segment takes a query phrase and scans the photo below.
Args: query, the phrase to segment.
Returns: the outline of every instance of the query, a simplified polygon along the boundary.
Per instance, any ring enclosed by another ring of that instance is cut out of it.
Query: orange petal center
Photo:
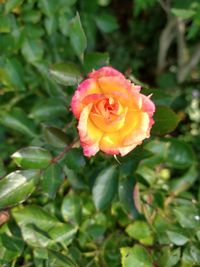
[[[119,101],[112,97],[107,96],[98,101],[94,104],[90,114],[90,118],[95,125],[96,126],[101,130],[104,132],[114,132],[122,128],[124,124],[127,111],[127,108],[123,108]]]

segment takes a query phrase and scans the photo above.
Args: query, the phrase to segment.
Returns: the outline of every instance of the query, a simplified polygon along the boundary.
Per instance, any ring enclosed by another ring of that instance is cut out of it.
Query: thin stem
[[[77,138],[76,140],[69,145],[67,145],[61,153],[57,156],[52,159],[51,163],[55,164],[56,163],[62,158],[63,158],[66,153],[72,148],[74,147],[78,140]]]

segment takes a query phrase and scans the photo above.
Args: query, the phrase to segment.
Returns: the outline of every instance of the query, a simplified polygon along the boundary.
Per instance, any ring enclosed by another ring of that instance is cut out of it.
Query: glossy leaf
[[[183,245],[189,241],[189,238],[181,233],[177,231],[177,232],[169,230],[167,230],[167,234],[169,238],[172,243],[178,246],[182,246]]]
[[[181,256],[181,252],[180,248],[175,249],[171,251],[170,250],[168,247],[162,249],[162,254],[160,258],[159,257],[159,262],[161,265],[161,267],[172,267],[176,265],[179,261]]]
[[[48,255],[49,257],[48,262],[48,266],[51,267],[78,267],[74,261],[75,260],[73,260],[67,256],[60,253],[56,251],[50,250],[49,249]]]
[[[152,129],[152,133],[154,134],[163,135],[172,132],[177,126],[179,122],[179,120],[178,116],[174,113],[175,112],[168,107],[164,106],[157,106],[156,109],[156,111],[153,118],[154,118],[155,122],[155,123]]]
[[[67,195],[63,200],[61,209],[62,215],[66,222],[70,222],[72,224],[80,224],[82,215],[82,202],[80,197],[75,195]]]
[[[39,121],[47,121],[60,116],[66,116],[67,112],[66,111],[66,107],[62,99],[54,98],[55,99],[51,98],[48,99],[39,101],[33,108],[29,116],[30,117]]]
[[[11,173],[5,177],[0,180],[0,209],[16,205],[26,200],[29,196],[35,189],[40,175],[39,176],[39,171],[35,170],[24,170],[20,171],[16,171]]]
[[[180,169],[189,167],[195,163],[195,157],[194,153],[192,149],[186,142],[176,139],[167,139],[168,143],[167,160],[166,160],[168,165],[171,167],[176,168],[180,168]]]
[[[22,48],[22,53],[24,57],[27,61],[27,62],[34,63],[41,60],[43,56],[44,51],[42,46],[40,42],[36,40],[32,40],[28,39],[24,41]]]
[[[136,221],[132,224],[129,224],[127,228],[126,229],[127,234],[131,237],[137,240],[141,243],[145,245],[152,245],[153,243],[153,238],[152,233],[148,224],[144,221]]]
[[[69,169],[78,170],[82,170],[86,163],[81,150],[77,148],[74,148],[70,150],[65,154],[64,161],[65,163]]]
[[[180,194],[180,193],[189,189],[195,182],[198,176],[198,174],[197,170],[195,166],[192,166],[184,175],[179,178],[174,178],[170,183],[170,188],[172,192],[176,195]]]
[[[57,164],[53,164],[47,168],[43,173],[42,175],[42,179],[41,186],[43,191],[48,197],[52,199],[55,198],[56,193],[58,189],[62,183],[64,179],[64,173],[62,172],[62,168]]]
[[[14,209],[12,213],[20,228],[24,239],[29,245],[36,247],[47,247],[51,246],[55,243],[60,243],[64,246],[68,246],[72,241],[77,231],[77,227],[71,226],[72,225],[62,223],[58,220],[45,211],[45,210],[38,206],[32,205],[27,206],[22,209]]]
[[[55,147],[62,148],[63,148],[70,143],[65,132],[58,128],[57,127],[49,126],[44,125],[43,130],[44,140],[45,138],[46,143],[47,143]]]
[[[0,115],[0,123],[6,127],[25,135],[33,138],[34,137],[36,136],[35,132],[34,125],[31,120],[27,118],[26,114],[21,109],[16,108],[11,111],[12,112],[6,113],[4,113]]]
[[[50,163],[52,158],[49,152],[46,150],[42,148],[38,147],[26,147],[17,151],[11,156],[14,160],[17,165],[23,168],[28,169],[42,169],[47,167]]]
[[[20,61],[16,58],[9,59],[9,57],[6,61],[4,69],[0,70],[0,78],[1,82],[11,90],[24,91],[26,90],[24,82],[24,70],[22,65]]]
[[[87,46],[87,40],[82,26],[79,14],[77,13],[75,17],[72,20],[70,24],[69,35],[71,43],[72,46],[76,54],[80,59],[82,62],[85,55],[83,54]]]
[[[109,54],[107,53],[92,52],[85,55],[84,65],[84,68],[86,73],[90,72],[94,69],[97,69],[104,66],[109,64]]]
[[[50,73],[53,79],[58,83],[62,85],[69,86],[78,85],[83,78],[80,69],[73,63],[70,62],[66,63],[57,63],[50,67]]]
[[[150,257],[150,256],[145,248],[139,245],[135,245],[133,248],[127,247],[121,248],[122,263],[122,267],[131,267],[135,266],[140,267],[153,267],[152,261]]]
[[[115,166],[111,166],[103,170],[97,177],[95,181],[94,185],[92,189],[93,200],[95,204],[96,208],[102,210],[107,208],[111,202],[115,195],[117,190],[118,179],[117,175],[117,171]]]
[[[133,190],[135,181],[133,176],[132,178],[129,177],[120,177],[119,182],[118,188],[118,192],[120,203],[125,211],[128,213],[131,213],[132,217],[135,219],[139,217],[139,214],[135,206],[133,199]]]

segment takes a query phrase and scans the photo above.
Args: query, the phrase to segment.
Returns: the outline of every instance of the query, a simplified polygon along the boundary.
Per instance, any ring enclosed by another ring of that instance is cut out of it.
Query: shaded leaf
[[[45,138],[46,143],[47,143],[55,147],[62,148],[64,148],[68,143],[69,145],[69,141],[65,132],[58,128],[57,127],[49,126],[44,125],[43,130],[44,140]]]
[[[97,177],[93,186],[92,191],[93,198],[96,208],[102,210],[108,207],[115,195],[117,190],[117,186],[118,180],[116,167],[114,165],[103,170]]]
[[[63,181],[64,179],[64,175],[62,171],[62,168],[57,164],[53,164],[50,166],[43,172],[41,186],[44,193],[48,195],[49,198],[55,198],[56,192]]]
[[[83,78],[80,70],[74,63],[68,62],[66,63],[57,63],[51,66],[50,69],[50,73],[56,82],[62,85],[69,86],[78,85]]]
[[[168,107],[164,106],[157,106],[156,109],[156,111],[153,117],[155,121],[155,124],[153,125],[152,132],[153,134],[157,134],[162,135],[172,132],[177,126],[179,122],[179,119],[177,115],[175,114],[173,110]]]
[[[66,222],[69,222],[73,224],[79,224],[81,223],[82,213],[82,202],[80,197],[76,195],[67,195],[63,200],[61,209],[62,215]]]
[[[78,12],[77,13],[75,17],[74,17],[70,23],[69,33],[69,37],[70,37],[71,44],[76,54],[80,59],[82,62],[85,55],[83,54],[87,46],[87,40],[83,29],[82,26]]]
[[[86,163],[82,153],[82,150],[81,150],[77,148],[72,148],[74,149],[71,149],[65,154],[64,161],[67,166],[69,169],[78,170],[82,170]]]

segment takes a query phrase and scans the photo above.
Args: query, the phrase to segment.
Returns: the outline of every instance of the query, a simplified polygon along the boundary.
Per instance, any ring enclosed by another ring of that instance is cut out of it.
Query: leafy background
[[[200,56],[200,2],[193,0],[133,0],[92,0],[0,0],[0,177],[0,266],[75,267],[119,266],[128,267],[200,267],[200,211],[199,168],[200,136],[199,132],[200,116],[199,84]],[[115,158],[101,153],[90,159],[85,158],[79,145],[76,124],[69,108],[72,95],[78,83],[92,70],[109,64],[120,70],[132,81],[143,86],[143,94],[153,94],[152,98],[157,106],[154,125],[151,138],[124,158]]]

